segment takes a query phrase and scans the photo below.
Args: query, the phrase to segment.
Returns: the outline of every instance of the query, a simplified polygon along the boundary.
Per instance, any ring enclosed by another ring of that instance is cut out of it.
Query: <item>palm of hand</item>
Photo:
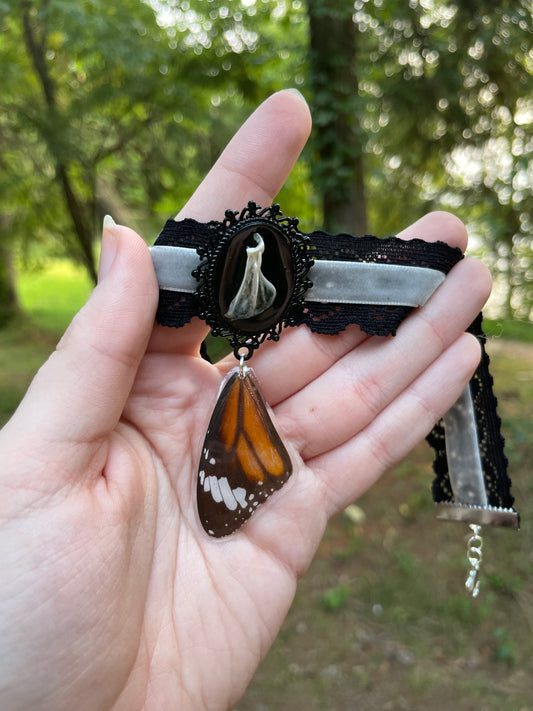
[[[274,546],[277,539],[294,534],[294,521],[280,528],[275,538],[248,534],[246,526],[235,539],[214,540],[207,536],[199,523],[195,509],[197,461],[208,418],[220,381],[219,370],[195,357],[156,354],[145,358],[125,413],[134,430],[144,432],[143,442],[134,445],[132,460],[151,461],[151,466],[143,465],[143,477],[153,497],[142,496],[140,500],[157,502],[152,520],[155,554],[150,567],[141,637],[141,658],[136,660],[135,673],[147,689],[147,708],[227,708],[237,700],[260,660],[272,642],[294,595],[296,576],[294,561],[287,561]],[[150,677],[160,678],[168,669],[167,683],[151,684]],[[300,560],[299,569],[308,563]],[[132,708],[129,700],[123,708]],[[128,698],[129,684],[123,698]]]
[[[121,420],[107,439],[92,446],[91,462],[83,461],[84,472],[98,471],[105,460],[102,476],[56,490],[19,493],[19,510],[40,504],[29,528],[26,516],[14,516],[3,533],[39,562],[37,569],[19,568],[9,577],[16,582],[11,593],[17,605],[9,611],[15,622],[24,616],[23,630],[18,621],[4,638],[6,658],[10,649],[19,649],[18,681],[25,679],[26,706],[55,709],[76,707],[81,709],[188,708],[226,708],[237,699],[275,636],[294,594],[296,575],[293,561],[284,560],[259,534],[256,541],[244,532],[237,540],[210,540],[195,517],[196,450],[191,444],[201,442],[210,406],[221,376],[215,368],[195,357],[154,353],[145,356]],[[45,659],[37,655],[41,635],[49,640]],[[293,523],[288,524],[277,535],[293,535]],[[5,709],[19,689],[7,690]]]

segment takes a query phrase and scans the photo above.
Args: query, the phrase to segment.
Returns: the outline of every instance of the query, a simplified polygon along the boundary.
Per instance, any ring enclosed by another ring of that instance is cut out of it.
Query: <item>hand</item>
[[[197,355],[207,328],[200,320],[175,330],[152,325],[159,292],[146,243],[124,226],[104,231],[98,286],[32,384],[18,410],[0,434],[0,707],[5,711],[32,709],[57,711],[227,709],[237,701],[275,637],[291,603],[298,579],[310,563],[329,517],[356,499],[392,464],[408,453],[458,397],[480,359],[477,341],[464,332],[488,296],[491,281],[485,268],[473,259],[460,261],[430,300],[403,323],[396,338],[369,337],[353,326],[336,337],[312,335],[306,327],[285,330],[278,344],[264,343],[252,362],[284,437],[299,457],[292,478],[278,494],[262,506],[243,529],[222,541],[208,538],[195,516],[196,461],[221,379],[233,359],[211,366]],[[270,205],[309,136],[310,120],[306,103],[289,91],[270,97],[242,127],[179,216],[218,220],[227,208],[241,209],[251,198],[261,205]],[[404,231],[401,236],[443,240],[465,248],[466,228],[452,215],[434,212]]]

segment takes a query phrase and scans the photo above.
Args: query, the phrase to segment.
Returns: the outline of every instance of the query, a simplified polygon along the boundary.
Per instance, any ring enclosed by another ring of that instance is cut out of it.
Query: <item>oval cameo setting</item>
[[[283,326],[296,325],[304,307],[304,296],[311,283],[307,276],[313,262],[308,249],[309,237],[297,230],[298,219],[283,216],[277,204],[263,209],[251,201],[241,213],[228,211],[223,222],[210,224],[212,230],[209,243],[197,249],[202,261],[193,274],[200,282],[196,294],[200,304],[200,316],[211,326],[213,335],[227,337],[236,353],[244,348],[247,359],[265,338],[277,340]]]

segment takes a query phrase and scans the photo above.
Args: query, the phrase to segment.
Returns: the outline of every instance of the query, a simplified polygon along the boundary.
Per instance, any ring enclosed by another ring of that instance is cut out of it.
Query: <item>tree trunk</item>
[[[57,151],[53,141],[49,136],[43,136],[55,163],[56,177],[61,187],[68,212],[72,220],[75,234],[80,248],[82,260],[94,282],[97,282],[97,271],[92,248],[93,241],[92,220],[92,212],[77,194],[69,174],[68,161]],[[47,111],[50,116],[50,125],[57,125],[61,131],[55,95],[55,86],[46,64],[46,23],[41,23],[40,31],[34,27],[33,4],[28,0],[22,4],[23,33],[27,51],[32,61],[34,69],[41,86]]]
[[[10,220],[6,216],[0,215],[0,329],[4,326],[16,316],[19,314],[19,306],[15,286],[14,272],[12,266],[11,254],[6,246]]]
[[[322,197],[325,229],[332,232],[342,231],[361,235],[367,232],[367,221],[364,182],[363,150],[364,146],[363,135],[359,121],[360,104],[356,66],[357,56],[357,31],[353,19],[353,0],[307,0],[310,34],[310,45],[312,108],[316,134],[317,159],[314,171],[314,178]]]

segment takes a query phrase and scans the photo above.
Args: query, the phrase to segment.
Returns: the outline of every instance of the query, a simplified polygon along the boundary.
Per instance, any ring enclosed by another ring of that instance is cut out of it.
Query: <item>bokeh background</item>
[[[270,93],[293,85],[309,101],[315,122],[312,138],[278,199],[285,213],[300,216],[302,228],[390,235],[434,208],[453,211],[466,222],[471,237],[469,252],[482,258],[492,270],[495,284],[485,321],[517,504],[522,516],[522,532],[487,531],[482,592],[475,602],[464,593],[466,531],[459,525],[434,522],[431,495],[431,455],[423,444],[386,476],[374,489],[330,524],[315,561],[302,581],[287,622],[239,707],[240,711],[343,709],[463,711],[533,711],[533,581],[531,521],[533,487],[528,466],[533,459],[532,405],[533,385],[533,2],[529,0],[183,0],[0,0],[0,424],[8,419],[32,377],[94,285],[103,215],[136,228],[151,244],[165,220],[178,211],[244,118]]]

